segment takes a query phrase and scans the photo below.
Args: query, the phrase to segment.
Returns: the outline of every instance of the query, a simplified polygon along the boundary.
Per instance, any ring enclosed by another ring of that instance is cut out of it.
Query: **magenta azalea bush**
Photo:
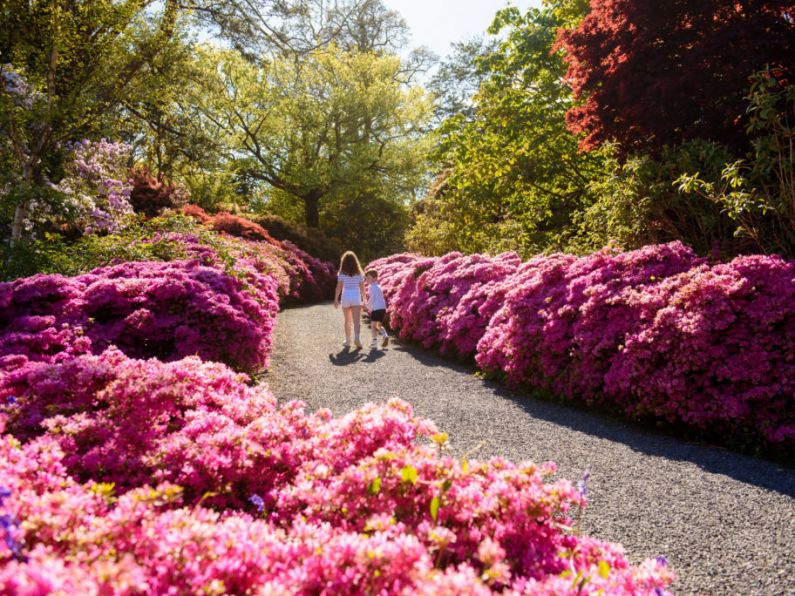
[[[30,362],[0,371],[0,451],[0,593],[170,593],[176,587],[184,593],[272,593],[533,594],[581,594],[582,587],[608,594],[661,594],[674,579],[662,558],[630,566],[620,547],[578,535],[572,528],[572,514],[585,504],[584,495],[565,480],[550,480],[555,465],[512,464],[499,458],[481,464],[442,456],[437,445],[445,441],[430,422],[415,418],[409,405],[399,399],[333,420],[327,410],[308,415],[297,401],[280,407],[265,388],[248,386],[244,377],[219,364],[202,362],[194,357],[170,363],[131,359],[113,348],[101,354],[76,356],[58,363]]]
[[[249,278],[256,276],[255,284],[248,284],[216,267],[205,266],[195,260],[167,262],[131,262],[98,269],[86,274],[70,278],[57,275],[38,275],[0,284],[0,358],[25,358],[36,361],[55,362],[82,353],[99,353],[113,345],[132,357],[156,357],[165,361],[196,355],[203,359],[223,362],[242,370],[255,370],[267,365],[278,302],[275,278],[250,271]]]
[[[586,257],[561,254],[538,256],[520,265],[514,255],[464,257],[457,253],[427,259],[403,253],[368,265],[378,270],[387,300],[390,323],[405,338],[460,356],[473,356],[481,369],[504,375],[510,384],[541,388],[568,399],[602,404],[631,416],[652,416],[706,432],[760,436],[772,443],[795,444],[795,263],[773,256],[740,257],[726,264],[709,265],[681,243],[675,242],[627,252],[605,250]]]
[[[331,298],[336,284],[336,269],[333,263],[321,260],[309,254],[290,241],[277,239],[256,223],[246,218],[226,213],[220,213],[212,217],[194,207],[187,212],[192,213],[198,218],[206,217],[205,224],[228,239],[239,241],[251,248],[264,252],[277,261],[287,273],[290,283],[289,290],[285,297],[286,303],[293,304],[311,302]]]
[[[245,239],[224,234],[212,233],[211,241],[206,237],[200,237],[196,234],[171,232],[157,235],[152,241],[167,241],[177,243],[188,256],[201,259],[205,264],[224,267],[237,274],[245,276],[253,271],[276,278],[280,303],[287,305],[310,303],[331,298],[336,282],[336,269],[332,263],[319,260],[287,241],[268,242]]]

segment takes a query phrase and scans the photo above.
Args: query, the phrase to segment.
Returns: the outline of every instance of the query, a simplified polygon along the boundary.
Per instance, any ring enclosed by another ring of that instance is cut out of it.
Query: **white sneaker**
[[[349,348],[351,345],[349,341],[347,340],[346,340],[342,342],[342,347],[347,348]]]
[[[378,342],[377,338],[373,338],[371,341],[370,346],[370,348],[376,348],[378,344]]]

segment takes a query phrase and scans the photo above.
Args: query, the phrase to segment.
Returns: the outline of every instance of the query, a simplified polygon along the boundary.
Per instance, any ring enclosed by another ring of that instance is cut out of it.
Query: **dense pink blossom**
[[[638,322],[637,313],[625,307],[618,297],[629,287],[641,292],[670,276],[685,271],[702,262],[691,250],[676,242],[623,253],[606,250],[580,259],[566,254],[536,257],[521,267],[513,278],[506,279],[505,284],[510,286],[500,310],[496,313],[478,347],[477,362],[484,368],[504,371],[512,382],[525,382],[549,388],[566,397],[593,399],[603,395],[603,378],[626,334]]]
[[[422,343],[425,347],[438,346],[443,353],[471,356],[494,310],[501,303],[496,298],[499,294],[494,282],[501,282],[521,264],[520,258],[514,253],[506,253],[493,258],[482,255],[463,256],[459,253],[451,253],[436,260],[426,269],[427,260],[417,267],[415,273],[416,281],[407,281],[396,295],[388,292],[389,304],[394,304],[393,313],[399,312],[398,320],[404,321],[400,327],[400,335]],[[378,275],[385,275],[384,285],[391,286],[390,270],[386,267],[387,271]],[[374,263],[375,268],[384,269],[388,261]]]
[[[308,416],[297,402],[279,408],[266,390],[245,385],[244,378],[218,364],[205,364],[194,358],[172,363],[132,360],[115,350],[99,356],[81,356],[59,364],[28,363],[12,372],[0,373],[0,400],[14,396],[0,415],[0,514],[14,529],[0,544],[0,592],[164,593],[176,586],[190,593],[333,593],[473,594],[493,592],[577,594],[581,580],[610,594],[650,594],[668,587],[674,576],[660,560],[631,567],[619,547],[573,533],[570,511],[585,505],[583,495],[565,480],[551,481],[554,465],[512,464],[499,458],[485,463],[460,461],[439,454],[437,447],[416,444],[419,437],[438,437],[433,423],[415,418],[409,405],[397,400],[332,419],[327,410]]]
[[[275,282],[271,276],[259,275],[255,285],[248,285],[218,268],[201,265],[198,261],[134,262],[98,269],[86,274],[70,278],[57,275],[38,275],[0,284],[0,357],[21,355],[34,360],[56,361],[69,355],[90,352],[99,353],[114,345],[130,356],[171,360],[194,354],[208,360],[221,361],[239,369],[252,370],[266,366],[271,345],[271,334],[278,306]]]
[[[390,324],[404,337],[452,354],[470,356],[476,352],[476,363],[483,369],[504,375],[510,384],[537,387],[569,399],[597,402],[632,416],[652,416],[714,433],[751,434],[773,442],[795,443],[795,263],[770,256],[739,257],[730,263],[711,265],[677,242],[622,253],[608,249],[586,257],[560,254],[538,256],[518,266],[513,256],[490,257],[452,253],[443,257],[422,258],[414,255],[397,255],[370,264],[378,270],[387,300]]]
[[[313,257],[288,240],[278,240],[256,223],[248,219],[226,213],[219,213],[206,221],[206,225],[217,231],[243,240],[275,258],[287,272],[290,282],[290,288],[285,301],[291,304],[310,302],[331,298],[336,282],[336,271],[333,264]]]

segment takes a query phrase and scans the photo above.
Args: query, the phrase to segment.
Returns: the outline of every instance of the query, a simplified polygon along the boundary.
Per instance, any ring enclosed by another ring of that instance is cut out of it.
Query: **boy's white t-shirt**
[[[369,306],[371,310],[382,310],[386,309],[386,303],[381,289],[377,282],[373,282],[369,287]]]

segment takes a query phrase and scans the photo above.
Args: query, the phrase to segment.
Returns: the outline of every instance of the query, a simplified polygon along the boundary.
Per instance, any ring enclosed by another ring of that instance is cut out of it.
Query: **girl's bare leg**
[[[355,342],[360,340],[361,313],[361,306],[356,306],[349,309],[352,313]]]
[[[351,338],[352,308],[348,307],[349,308],[343,308],[344,318],[344,327],[346,340],[350,345]]]

